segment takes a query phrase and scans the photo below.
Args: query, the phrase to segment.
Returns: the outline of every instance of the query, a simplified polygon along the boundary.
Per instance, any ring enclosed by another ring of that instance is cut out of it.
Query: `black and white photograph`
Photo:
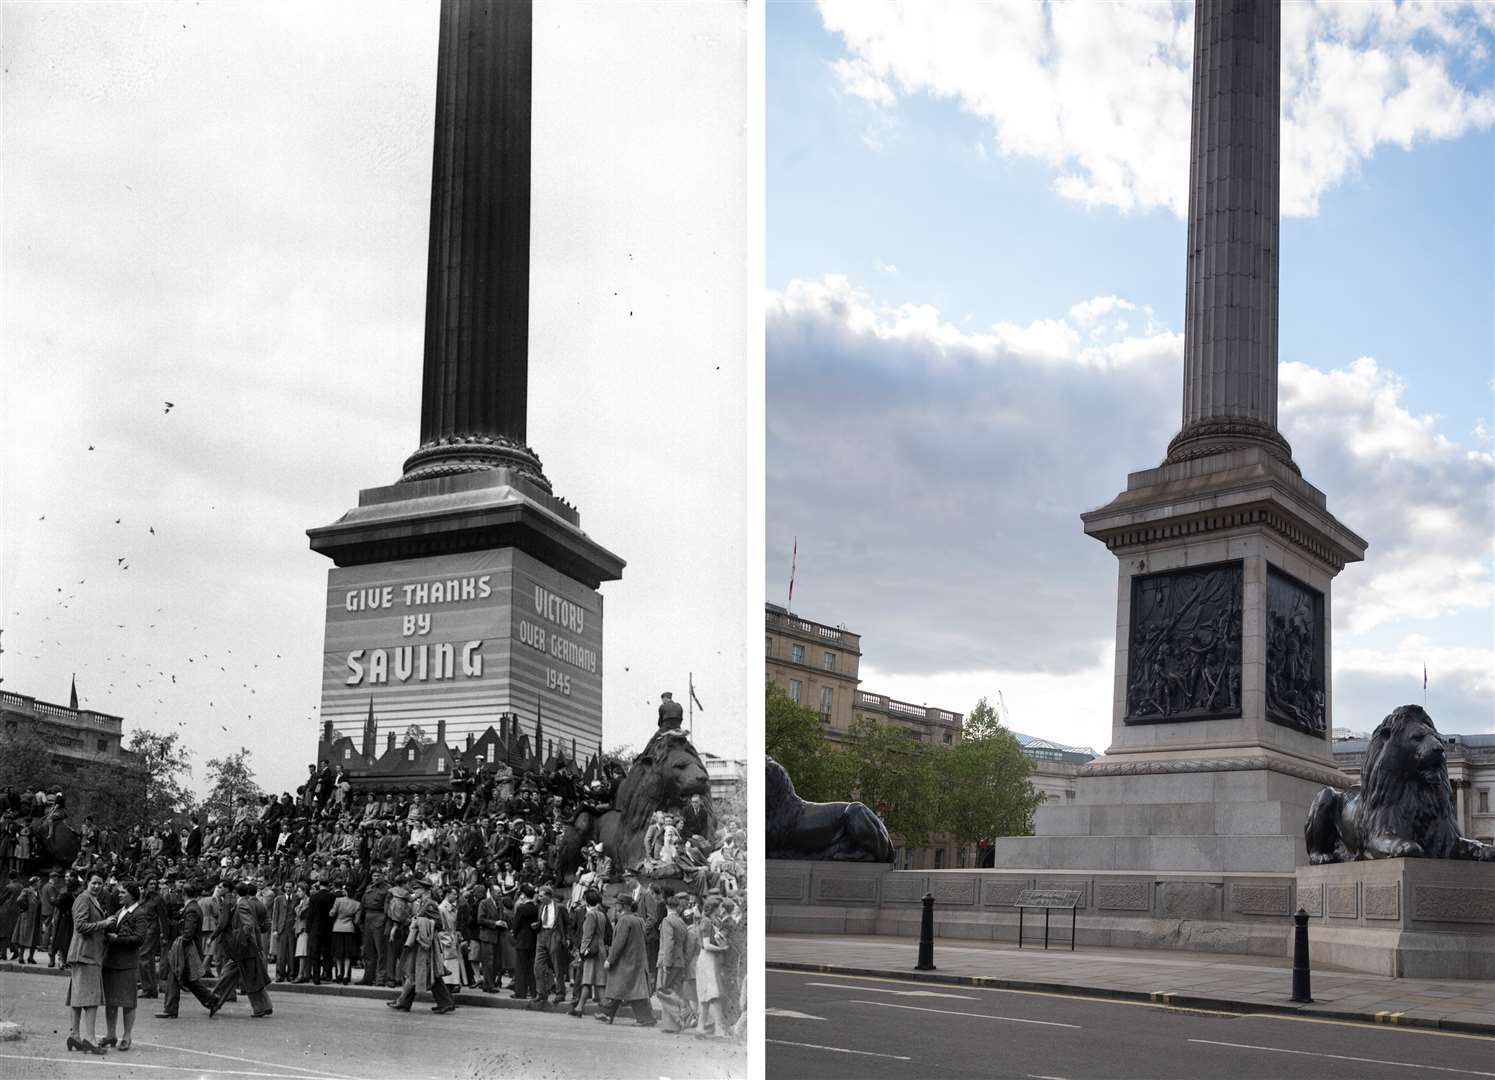
[[[758,710],[746,653],[762,543],[759,446],[761,337],[751,334],[749,64],[754,8],[728,0],[695,4],[498,0],[315,3],[3,3],[3,458],[0,479],[0,1073],[8,1077],[740,1077],[748,1074],[751,896],[747,803]]]

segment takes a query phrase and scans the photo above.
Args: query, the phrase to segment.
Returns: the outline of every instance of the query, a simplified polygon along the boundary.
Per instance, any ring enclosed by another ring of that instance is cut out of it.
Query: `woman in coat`
[[[438,929],[440,922],[439,909],[434,902],[426,900],[411,920],[402,958],[405,978],[399,998],[386,1003],[389,1008],[410,1012],[417,989],[429,988],[436,1002],[433,1012],[448,1013],[456,1008],[441,976],[442,968],[439,952]]]
[[[73,933],[73,920],[72,909],[80,890],[80,883],[70,874],[64,878],[62,889],[55,902],[56,911],[52,926],[48,952],[55,954],[61,954],[63,958],[62,971],[66,972],[70,969],[66,959]]]
[[[722,959],[729,947],[722,925],[723,910],[718,901],[714,898],[708,900],[700,931],[700,954],[697,961],[697,995],[699,1000],[697,1036],[706,1036],[708,1013],[714,1025],[714,1037],[727,1039],[728,1035],[723,1011],[722,988]]]
[[[68,1049],[101,1055],[106,1052],[95,1044],[98,1006],[104,1002],[102,966],[106,950],[106,933],[114,923],[105,915],[101,902],[103,879],[98,873],[89,877],[85,891],[75,900],[72,910],[73,934],[66,957],[71,970],[66,1003],[72,1010],[71,1032],[67,1040]],[[80,1038],[80,1020],[86,1030],[86,1038]]]
[[[612,943],[605,962],[607,1000],[597,1015],[598,1020],[611,1025],[621,1004],[626,1001],[633,1010],[637,1026],[649,1027],[657,1024],[649,1001],[648,962],[643,921],[635,914],[637,903],[632,897],[620,896]]]
[[[36,946],[41,943],[41,904],[39,888],[40,879],[34,876],[26,880],[17,898],[18,914],[12,933],[11,942],[15,959],[20,962],[34,964]]]
[[[608,922],[602,907],[600,893],[589,887],[583,895],[586,908],[581,925],[578,953],[581,963],[578,999],[569,1011],[570,1016],[581,1017],[588,999],[596,1000],[600,1006],[607,981],[606,955]]]
[[[100,1047],[115,1046],[122,1052],[131,1049],[133,1025],[136,1012],[141,948],[148,934],[150,914],[141,905],[141,889],[138,883],[130,882],[121,886],[123,905],[115,916],[112,929],[106,934],[106,950],[102,965],[102,978],[107,1030],[106,1037],[98,1043]],[[123,1031],[120,1037],[115,1037],[121,1011],[123,1015]]]

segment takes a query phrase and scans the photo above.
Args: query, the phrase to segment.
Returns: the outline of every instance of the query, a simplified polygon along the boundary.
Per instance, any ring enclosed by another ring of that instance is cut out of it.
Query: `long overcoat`
[[[620,915],[614,928],[613,940],[608,955],[609,966],[607,972],[606,997],[623,1001],[647,1000],[650,995],[648,981],[644,923],[637,915],[626,912]]]

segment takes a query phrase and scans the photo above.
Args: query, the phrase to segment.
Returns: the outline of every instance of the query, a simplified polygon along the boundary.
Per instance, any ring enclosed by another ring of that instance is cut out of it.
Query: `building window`
[[[802,688],[802,683],[798,680],[790,680],[789,689],[789,696],[792,701],[797,704],[801,704]]]
[[[443,757],[438,757],[436,768],[438,772],[444,772],[446,769],[446,759]]]
[[[828,651],[823,653],[823,669],[827,671],[835,671],[835,657],[834,653]]]
[[[351,747],[345,747],[343,754],[343,760],[347,761],[351,759]]]
[[[934,869],[944,869],[946,851],[943,847],[934,850]]]
[[[407,748],[407,761],[415,762],[416,756],[416,748],[413,746]]]
[[[832,687],[822,687],[821,692],[820,711],[823,716],[827,717],[832,713],[833,709],[834,692]]]
[[[800,644],[794,644],[791,648],[791,661],[796,664],[804,664],[804,646]]]
[[[97,750],[100,752],[106,752],[108,749],[108,739],[97,739]]]
[[[494,764],[496,760],[496,744],[490,743],[487,748],[486,753],[486,759],[489,764]]]
[[[1480,813],[1485,814],[1490,813],[1490,793],[1489,789],[1480,789],[1478,792],[1478,809]]]
[[[771,636],[767,636],[766,639],[766,656],[772,656],[773,652],[772,643],[773,645],[773,640]]]
[[[943,743],[947,745],[953,744],[953,737],[951,733],[945,733],[943,736]]]

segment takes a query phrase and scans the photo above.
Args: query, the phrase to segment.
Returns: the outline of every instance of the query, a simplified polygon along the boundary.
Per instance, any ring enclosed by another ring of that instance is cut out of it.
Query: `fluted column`
[[[420,447],[405,463],[405,481],[502,466],[518,469],[547,486],[537,457],[526,445],[526,415],[531,155],[532,10],[530,0],[444,0],[441,5],[429,244]]]
[[[1262,445],[1291,464],[1291,449],[1277,430],[1277,359],[1280,102],[1280,10],[1275,0],[1199,0],[1195,10],[1188,245],[1182,427],[1169,446],[1170,463],[1250,445]]]

